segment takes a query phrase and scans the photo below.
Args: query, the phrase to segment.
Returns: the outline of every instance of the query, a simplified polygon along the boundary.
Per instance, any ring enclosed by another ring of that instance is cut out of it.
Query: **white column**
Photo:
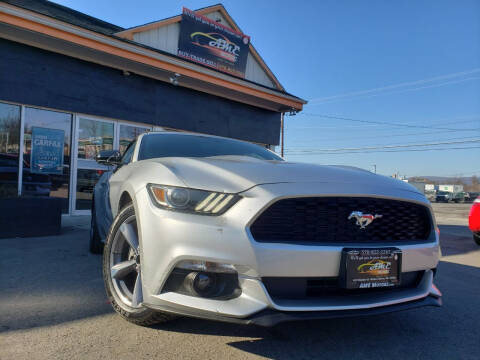
[[[21,196],[22,189],[23,165],[23,161],[24,155],[23,157],[24,149],[24,135],[25,113],[25,106],[21,104],[20,128],[19,150],[19,160],[18,181],[18,196]]]

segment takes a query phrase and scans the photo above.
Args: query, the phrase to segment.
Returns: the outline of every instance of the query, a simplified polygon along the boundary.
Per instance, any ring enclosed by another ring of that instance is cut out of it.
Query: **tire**
[[[95,207],[93,199],[92,200],[91,219],[90,238],[89,245],[89,249],[92,254],[102,254],[103,252],[104,245],[102,241],[101,240],[98,230],[98,226],[96,222],[95,211]]]
[[[474,233],[473,236],[473,238],[476,244],[480,246],[480,233]]]
[[[143,297],[141,281],[141,273],[140,248],[138,242],[138,232],[136,226],[136,219],[133,204],[129,204],[122,209],[115,219],[110,229],[104,249],[103,260],[103,277],[107,296],[115,311],[126,320],[135,324],[142,326],[148,326],[159,323],[169,321],[177,317],[175,315],[161,312],[150,309],[143,306]]]

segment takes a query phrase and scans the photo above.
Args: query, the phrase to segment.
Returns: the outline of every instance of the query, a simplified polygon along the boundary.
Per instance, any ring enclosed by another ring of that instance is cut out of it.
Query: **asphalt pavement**
[[[123,320],[113,312],[105,296],[101,274],[101,257],[88,252],[88,217],[65,217],[61,236],[20,239],[0,239],[0,359],[250,359],[257,358],[292,359],[480,359],[480,247],[476,246],[465,224],[464,211],[457,208],[455,204],[445,204],[453,207],[441,210],[447,214],[446,220],[439,219],[443,257],[439,267],[436,282],[443,294],[444,306],[440,308],[423,308],[379,316],[287,323],[269,329],[185,318],[180,318],[168,324],[151,327],[139,327]],[[454,220],[447,218],[456,212],[460,214]]]

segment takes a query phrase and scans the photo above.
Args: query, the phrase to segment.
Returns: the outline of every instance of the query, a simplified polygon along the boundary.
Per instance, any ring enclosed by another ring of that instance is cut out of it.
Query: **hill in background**
[[[430,176],[418,176],[414,177],[407,178],[409,182],[424,182],[428,184],[445,185],[450,184],[454,184],[463,185],[465,191],[469,191],[480,192],[480,186],[479,179],[477,176],[465,177],[452,177]]]

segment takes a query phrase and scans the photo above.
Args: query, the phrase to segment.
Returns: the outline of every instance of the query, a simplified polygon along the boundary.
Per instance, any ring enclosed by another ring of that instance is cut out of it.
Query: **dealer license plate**
[[[340,275],[341,283],[346,289],[362,289],[392,287],[400,284],[401,267],[402,251],[396,248],[357,249],[349,248],[342,251]]]

